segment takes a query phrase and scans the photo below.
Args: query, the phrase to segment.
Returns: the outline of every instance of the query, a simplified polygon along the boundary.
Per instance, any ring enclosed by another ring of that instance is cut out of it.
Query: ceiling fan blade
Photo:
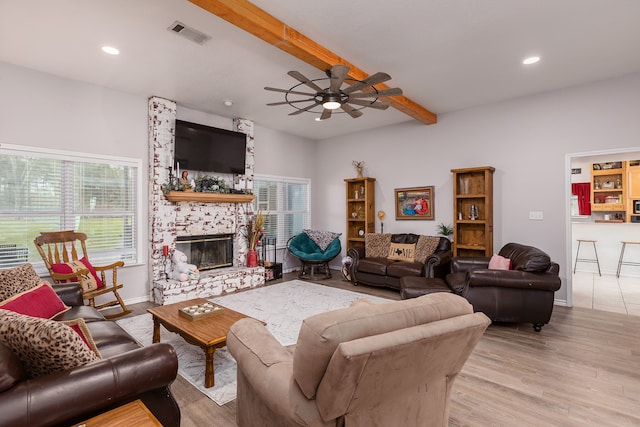
[[[323,89],[321,88],[313,82],[299,72],[297,71],[289,71],[288,74],[289,75],[302,83],[306,84],[308,86],[313,89],[317,92],[323,92]]]
[[[381,110],[385,110],[391,105],[386,103],[377,101],[373,101],[356,99],[350,99],[346,102],[353,104],[377,109]]]
[[[346,104],[342,104],[340,108],[347,113],[353,118],[357,118],[363,115],[364,114],[360,111],[355,109],[349,105],[345,103]]]
[[[354,84],[344,89],[343,92],[349,94],[368,86],[371,86],[391,79],[391,76],[387,74],[382,72],[378,72],[366,78],[360,82]]]
[[[346,77],[350,67],[343,65],[336,65],[331,68],[330,73],[330,90],[335,92],[339,91]]]
[[[315,107],[321,104],[321,101],[315,101],[314,103],[306,107],[295,111],[289,114],[290,116],[299,114],[306,111],[310,110]]]
[[[315,97],[317,93],[309,93],[305,92],[293,91],[287,89],[283,89],[268,87],[264,87],[265,91],[266,90],[291,94],[302,95]]]
[[[315,98],[311,98],[309,99],[297,100],[278,102],[265,104],[268,106],[273,106],[289,104],[296,103],[304,102],[308,102],[315,101]]]
[[[320,120],[325,120],[330,118],[332,113],[332,110],[328,109],[324,109],[320,117]]]
[[[373,91],[353,93],[348,96],[351,98],[356,98],[379,97],[398,96],[402,95],[402,90],[399,88],[391,88],[389,89],[385,89],[377,91]]]

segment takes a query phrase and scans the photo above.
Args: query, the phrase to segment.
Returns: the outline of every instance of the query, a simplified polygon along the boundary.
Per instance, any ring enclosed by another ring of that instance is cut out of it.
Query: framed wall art
[[[425,187],[416,187],[395,189],[395,200],[396,220],[403,220],[407,219],[420,220],[434,220],[434,186],[427,186]]]

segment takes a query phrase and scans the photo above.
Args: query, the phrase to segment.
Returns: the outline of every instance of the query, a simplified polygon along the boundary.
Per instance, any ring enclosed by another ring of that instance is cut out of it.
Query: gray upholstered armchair
[[[253,319],[243,319],[233,325],[227,336],[227,344],[238,365],[237,423],[240,427],[267,426],[281,427],[290,426],[447,426],[452,383],[491,321],[483,314],[474,312],[470,304],[461,297],[447,293],[436,293],[413,299],[377,304],[359,300],[350,307],[310,317],[302,324],[295,350],[283,347],[260,322]]]

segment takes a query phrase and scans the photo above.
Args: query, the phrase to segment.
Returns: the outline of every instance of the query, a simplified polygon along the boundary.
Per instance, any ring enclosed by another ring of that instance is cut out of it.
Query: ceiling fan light
[[[340,108],[341,104],[340,102],[333,100],[328,100],[330,101],[326,101],[322,104],[323,108],[330,110],[334,110]]]

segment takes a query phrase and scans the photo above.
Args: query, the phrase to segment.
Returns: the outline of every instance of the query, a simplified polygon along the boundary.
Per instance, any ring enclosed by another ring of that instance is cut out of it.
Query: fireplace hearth
[[[176,248],[186,254],[188,259],[188,263],[196,265],[200,271],[211,270],[220,268],[233,266],[233,234],[216,234],[212,235],[177,236]]]

